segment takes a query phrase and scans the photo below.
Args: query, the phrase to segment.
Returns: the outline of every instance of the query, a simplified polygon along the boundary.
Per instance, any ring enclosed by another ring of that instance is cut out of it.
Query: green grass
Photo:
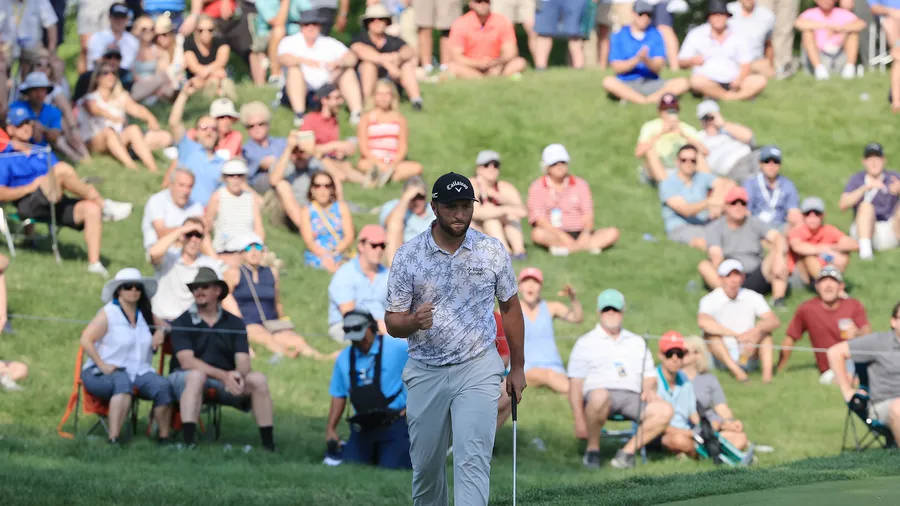
[[[54,431],[69,393],[73,362],[83,324],[12,319],[16,334],[0,336],[0,358],[22,360],[32,366],[25,393],[0,395],[0,496],[4,504],[23,503],[202,502],[341,503],[395,504],[408,502],[410,473],[346,467],[331,469],[321,465],[331,365],[301,360],[268,365],[268,353],[260,350],[253,366],[269,375],[276,411],[277,455],[262,455],[252,417],[225,409],[223,439],[187,454],[158,449],[140,435],[124,450],[110,450],[101,439],[61,440]],[[655,191],[637,181],[633,148],[640,124],[656,115],[653,109],[607,101],[600,85],[603,72],[554,70],[539,74],[529,73],[520,81],[454,82],[425,86],[426,113],[410,112],[410,157],[423,163],[428,181],[449,170],[470,173],[477,150],[493,148],[503,154],[503,176],[524,192],[539,172],[540,151],[547,143],[564,142],[572,154],[572,171],[592,183],[598,225],[617,225],[623,233],[618,245],[598,257],[578,255],[558,259],[530,247],[528,264],[544,269],[548,298],[565,283],[572,283],[588,311],[583,325],[557,324],[559,349],[566,360],[576,337],[595,325],[592,300],[604,287],[618,287],[628,297],[627,327],[635,332],[659,334],[670,328],[694,334],[697,303],[703,293],[685,288],[702,254],[665,240]],[[651,453],[651,462],[631,472],[583,470],[580,461],[583,446],[574,439],[567,400],[545,390],[529,389],[519,412],[519,494],[528,503],[645,503],[824,480],[849,479],[897,472],[897,457],[883,453],[837,457],[844,411],[836,388],[819,386],[812,356],[796,352],[787,372],[770,385],[738,384],[723,375],[721,379],[735,413],[743,419],[752,441],[773,446],[776,452],[760,455],[758,471],[717,471],[707,462],[684,462]],[[808,75],[773,84],[754,102],[722,105],[725,116],[753,127],[758,143],[778,143],[785,152],[784,173],[795,181],[803,196],[817,194],[828,202],[828,220],[847,230],[851,217],[837,211],[836,201],[850,172],[859,169],[862,145],[873,139],[883,141],[889,157],[900,151],[896,119],[885,110],[886,75],[873,73],[858,81],[814,82]],[[20,249],[7,274],[10,313],[88,320],[100,307],[101,278],[87,274],[82,238],[76,231],[62,230],[63,265],[56,265],[45,243],[39,250]],[[94,163],[77,167],[80,175],[102,177],[99,188],[105,196],[135,203],[135,212],[128,220],[104,226],[103,260],[112,272],[130,265],[152,272],[141,250],[140,221],[145,198],[159,188],[160,175],[124,170],[107,157],[97,157]],[[267,243],[285,262],[282,295],[286,310],[309,341],[322,351],[338,348],[326,335],[327,273],[302,267],[302,240],[295,234],[269,226]],[[875,262],[852,261],[847,274],[877,330],[885,328],[896,294],[885,278],[897,270],[898,252],[879,253]],[[498,434],[492,478],[492,498],[500,504],[510,502],[511,429],[507,424]],[[347,188],[348,199],[371,208],[399,194],[399,184],[378,191]],[[244,85],[239,90],[241,102],[253,99],[271,100],[273,91]],[[277,134],[287,133],[291,115],[280,109],[272,126]],[[685,97],[682,116],[692,123],[696,100]],[[801,292],[789,297],[790,310],[811,295]],[[376,219],[372,214],[354,215],[357,228]],[[189,115],[197,115],[208,105],[201,101],[190,106]],[[780,341],[791,312],[785,312],[775,341]],[[540,437],[548,448],[541,452],[529,443]],[[247,443],[256,447],[248,456],[236,450]],[[617,444],[609,442],[603,451],[611,457]],[[643,241],[645,232],[655,235],[657,242]],[[229,443],[237,449],[225,453],[223,444]]]

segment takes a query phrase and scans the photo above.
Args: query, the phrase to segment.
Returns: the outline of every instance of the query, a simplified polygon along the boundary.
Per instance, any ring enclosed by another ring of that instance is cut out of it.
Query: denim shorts
[[[138,388],[138,396],[143,399],[152,400],[155,406],[167,405],[172,404],[175,400],[170,384],[166,379],[154,372],[148,372],[135,378],[132,383],[124,369],[118,369],[111,374],[103,374],[95,364],[82,371],[81,376],[84,387],[91,395],[107,401],[114,395],[123,394],[132,394],[134,388]]]
[[[582,38],[581,17],[584,10],[586,0],[539,0],[535,17],[535,30],[539,35],[547,37],[574,38]]]

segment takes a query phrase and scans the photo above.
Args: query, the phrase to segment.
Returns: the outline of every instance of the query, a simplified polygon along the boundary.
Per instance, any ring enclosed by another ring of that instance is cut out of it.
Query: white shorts
[[[88,35],[102,31],[109,28],[109,8],[117,0],[79,0],[77,12],[77,27],[79,35]]]
[[[894,229],[894,219],[885,221],[877,221],[872,239],[872,245],[875,250],[883,250],[895,248],[900,244],[900,240],[897,236]],[[855,222],[850,229],[850,234],[854,239],[858,239],[857,228]]]
[[[509,19],[513,24],[524,23],[529,23],[533,24],[536,10],[536,0],[493,0],[491,3],[491,11],[500,13]]]

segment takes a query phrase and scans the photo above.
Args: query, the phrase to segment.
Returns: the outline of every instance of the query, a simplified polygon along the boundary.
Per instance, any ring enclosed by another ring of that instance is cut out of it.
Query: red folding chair
[[[215,388],[209,388],[204,392],[203,405],[201,413],[205,412],[207,416],[207,424],[213,427],[214,440],[218,440],[221,432],[221,406],[217,401],[217,396]],[[171,356],[174,354],[169,335],[166,335],[165,339],[161,348],[160,357],[158,368],[158,374],[164,375],[164,371],[166,362],[166,356]],[[182,424],[179,407],[179,402],[176,402],[172,426],[173,430],[180,431]],[[202,419],[198,420],[201,432],[205,432],[205,428]]]
[[[84,350],[80,345],[75,362],[72,392],[68,401],[66,410],[57,427],[58,434],[64,438],[73,439],[78,432],[79,404],[86,415],[92,414],[97,415],[98,419],[87,432],[86,436],[91,434],[101,426],[108,435],[109,429],[107,421],[109,409],[108,402],[94,396],[84,389],[81,378]],[[132,435],[136,434],[139,404],[137,388],[132,391],[132,400],[127,417],[131,423]],[[74,415],[73,420],[73,433],[65,432],[63,428],[70,415]],[[83,394],[83,403],[81,400]]]

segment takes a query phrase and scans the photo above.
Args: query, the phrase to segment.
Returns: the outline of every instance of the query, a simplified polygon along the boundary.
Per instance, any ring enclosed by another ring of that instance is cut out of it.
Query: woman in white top
[[[228,247],[235,239],[252,234],[264,239],[265,235],[261,213],[261,207],[257,195],[250,190],[246,180],[248,168],[243,159],[233,159],[223,164],[221,171],[224,183],[211,197],[206,207],[205,216],[206,223],[212,224],[214,233],[213,246],[219,258],[231,267],[236,267],[240,262],[239,249],[232,250]]]
[[[140,45],[135,59],[132,65],[132,73],[135,80],[130,92],[131,96],[137,101],[152,106],[159,98],[167,100],[172,99],[175,91],[165,67],[161,64],[163,55],[168,56],[164,50],[154,43],[156,37],[154,20],[150,17],[145,15],[137,18],[133,24],[132,33],[139,41]]]
[[[131,402],[131,397],[135,390],[140,397],[154,401],[153,413],[158,426],[160,442],[169,439],[174,395],[169,382],[154,371],[151,362],[154,352],[162,345],[164,338],[164,324],[152,315],[150,300],[157,288],[157,282],[151,278],[142,277],[136,268],[124,268],[102,288],[101,299],[105,304],[82,332],[80,343],[89,358],[82,369],[81,377],[85,390],[92,395],[109,402],[108,431],[110,443],[117,443],[122,425],[127,415]]]
[[[136,165],[126,148],[131,147],[137,156],[151,172],[157,172],[158,168],[151,151],[171,145],[173,136],[166,131],[161,129],[156,119],[148,109],[134,101],[120,83],[116,68],[107,62],[98,66],[91,78],[88,93],[79,101],[81,110],[78,118],[81,135],[92,153],[108,152],[128,168],[135,169]],[[126,114],[145,121],[149,131],[145,134],[137,124],[126,125]]]

